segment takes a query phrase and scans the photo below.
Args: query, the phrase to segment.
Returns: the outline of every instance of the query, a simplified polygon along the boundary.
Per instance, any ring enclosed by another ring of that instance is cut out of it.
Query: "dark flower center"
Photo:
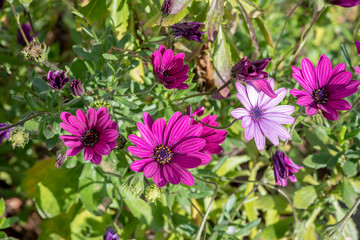
[[[156,160],[157,161],[161,164],[163,164],[163,165],[170,162],[172,158],[172,156],[171,151],[169,147],[162,145],[160,145],[156,147],[154,151],[154,155]]]
[[[320,88],[322,89],[318,89],[313,92],[313,98],[316,104],[317,103],[326,103],[328,99],[328,92],[324,89],[326,88]]]
[[[251,112],[251,116],[254,120],[259,121],[257,120],[262,120],[263,118],[262,119],[263,115],[263,111],[259,108],[261,107],[258,107],[254,108]]]
[[[94,129],[90,129],[92,130],[89,130],[83,133],[82,138],[81,136],[82,141],[85,146],[93,146],[97,143],[98,139],[98,135]]]

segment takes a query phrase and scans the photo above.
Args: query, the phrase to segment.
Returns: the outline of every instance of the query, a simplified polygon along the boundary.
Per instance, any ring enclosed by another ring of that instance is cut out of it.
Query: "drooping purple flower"
[[[258,150],[263,150],[265,146],[265,135],[275,146],[279,145],[279,137],[286,139],[290,139],[289,132],[281,124],[290,124],[294,122],[294,118],[290,116],[294,111],[294,107],[289,105],[275,106],[283,100],[287,92],[286,88],[281,88],[275,91],[277,98],[271,98],[263,92],[258,92],[255,88],[250,85],[244,86],[239,83],[235,83],[237,89],[239,93],[236,95],[245,108],[238,108],[233,110],[231,114],[234,118],[242,120],[242,127],[245,128],[245,140],[249,141],[254,137]],[[268,82],[272,90],[274,89],[274,80],[269,78]]]
[[[64,86],[66,83],[70,81],[70,78],[65,76],[65,71],[63,71],[60,75],[58,70],[54,72],[50,70],[48,73],[47,80],[50,83],[47,85],[55,90],[61,90]]]
[[[357,51],[360,55],[360,41],[356,41],[355,43],[356,49],[357,47]]]
[[[360,5],[360,0],[329,0],[329,4],[330,2],[331,4],[340,6],[345,7],[347,8],[352,7],[359,5]]]
[[[159,49],[153,53],[151,59],[153,67],[153,72],[159,83],[163,84],[167,89],[186,89],[190,86],[184,83],[188,78],[189,65],[184,65],[184,61],[185,53],[179,53],[174,56],[173,52],[170,48],[166,50],[164,46],[160,45]]]
[[[109,227],[110,228],[107,228],[103,236],[103,240],[118,240],[120,239],[117,233],[113,228]]]
[[[171,0],[164,0],[161,10],[162,14],[167,15],[169,15],[170,14]]]
[[[263,71],[267,66],[271,60],[271,58],[266,58],[257,60],[253,62],[248,61],[246,56],[235,64],[231,70],[231,75],[239,81],[243,81],[248,84],[254,87],[259,91],[263,91],[264,93],[272,98],[276,98],[276,95],[270,86],[267,80],[268,76],[267,72]]]
[[[160,118],[155,121],[148,113],[144,112],[143,115],[144,124],[136,123],[142,138],[132,134],[128,138],[137,146],[129,146],[128,151],[141,159],[132,163],[130,167],[134,172],[144,172],[145,177],[154,179],[155,184],[159,187],[164,187],[168,182],[175,185],[182,183],[190,186],[194,184],[194,178],[188,169],[197,167],[203,163],[202,157],[207,157],[200,151],[206,146],[206,140],[200,137],[203,129],[202,124],[191,125],[191,120],[189,116],[182,116],[181,112],[176,112],[167,123],[164,118]]]
[[[330,59],[324,55],[322,55],[319,60],[315,69],[313,65],[309,60],[305,58],[302,60],[301,69],[294,67],[292,67],[294,73],[292,75],[305,90],[305,91],[294,89],[290,90],[290,94],[298,98],[297,104],[301,106],[306,106],[305,111],[307,115],[316,115],[320,109],[325,118],[332,121],[337,120],[339,116],[337,110],[346,110],[351,109],[351,105],[346,100],[342,99],[357,92],[360,82],[355,80],[351,80],[352,73],[346,70],[346,66],[343,62],[332,69]]]
[[[299,166],[292,162],[290,158],[288,158],[284,152],[280,151],[277,150],[273,156],[274,175],[276,184],[282,186],[286,186],[287,184],[287,178],[289,178],[291,182],[296,182],[297,180],[293,173],[297,173],[302,167],[303,166]]]
[[[0,132],[0,144],[4,141],[2,140],[8,139],[10,135],[10,132],[12,128],[5,130]],[[9,126],[9,124],[4,123],[0,123],[0,129]]]
[[[179,23],[171,25],[170,28],[172,29],[174,38],[179,38],[183,37],[188,40],[191,41],[196,41],[202,43],[203,43],[201,36],[206,32],[202,32],[198,30],[202,27],[202,23],[198,22],[192,22],[188,23]]]
[[[82,87],[81,80],[79,79],[73,79],[69,84],[71,91],[74,96],[81,96],[83,93],[84,92]]]
[[[21,24],[21,28],[22,28],[25,35],[29,43],[33,41],[33,36],[31,34],[31,25],[28,23],[24,23],[26,24]],[[26,43],[21,33],[20,29],[18,29],[17,34],[17,42],[20,44],[24,46],[26,46]]]
[[[69,147],[66,153],[67,156],[75,156],[84,149],[84,157],[85,161],[90,161],[95,164],[100,164],[102,160],[102,156],[109,155],[111,150],[117,146],[115,141],[119,135],[117,129],[117,122],[111,121],[109,112],[104,106],[96,111],[94,108],[90,108],[85,115],[82,110],[78,109],[75,116],[67,112],[62,112],[60,116],[63,122],[59,126],[73,135],[63,135],[59,137],[64,141],[65,146]]]
[[[227,130],[222,130],[211,128],[200,123],[201,122],[214,127],[218,127],[220,123],[216,122],[217,115],[210,116],[210,114],[200,120],[200,122],[196,121],[193,119],[191,121],[191,125],[199,124],[203,125],[202,131],[198,137],[202,138],[206,140],[206,144],[201,152],[206,155],[202,155],[202,165],[208,164],[211,159],[211,154],[217,154],[221,153],[223,149],[220,144],[224,142],[227,135]],[[205,109],[203,106],[199,106],[191,115],[191,105],[187,110],[187,115],[193,117],[197,116],[199,117],[203,115]]]

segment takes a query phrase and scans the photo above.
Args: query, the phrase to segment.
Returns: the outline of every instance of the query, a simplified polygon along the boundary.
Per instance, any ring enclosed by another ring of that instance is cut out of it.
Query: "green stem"
[[[87,109],[89,109],[89,107],[84,98],[82,97],[84,96],[79,96],[80,99],[84,104]]]
[[[342,231],[349,218],[353,215],[357,208],[360,203],[360,198],[358,198],[356,202],[349,211],[344,217],[343,219],[338,222],[341,222],[340,228]]]
[[[334,124],[331,129],[332,132],[336,126],[341,119],[346,115],[352,111],[360,102],[360,96],[358,99],[354,104],[351,109],[348,110],[338,118]]]
[[[197,177],[195,177],[196,179],[205,183],[214,185],[215,187],[213,196],[206,211],[203,219],[200,226],[195,238],[195,240],[200,240],[202,232],[203,228],[204,229],[206,222],[206,220],[210,212],[211,207],[213,202],[214,201],[217,194],[218,188],[218,184],[215,182],[208,181]]]
[[[133,94],[119,95],[114,95],[116,96],[123,97],[135,95],[136,97],[136,95],[140,95],[145,94],[151,91],[157,84],[157,82],[154,82],[149,88],[139,92]]]
[[[292,133],[293,132],[296,125],[296,123],[300,115],[302,107],[300,106],[296,117],[289,133],[291,139]],[[289,139],[287,139],[284,144],[283,146],[284,150],[289,141]]]
[[[232,222],[234,219],[237,213],[241,208],[242,206],[245,202],[250,196],[251,194],[255,192],[260,184],[260,183],[256,185],[242,200],[235,210],[231,217],[229,221]]]
[[[353,34],[353,40],[352,44],[355,44],[358,32],[359,32],[360,26],[360,17],[358,17],[358,20],[356,25],[355,30]],[[351,49],[351,58],[352,62],[355,54],[355,48],[357,47],[353,46]]]
[[[30,13],[28,7],[26,10],[26,14],[28,18],[31,28],[31,31],[32,29],[34,39],[38,41],[38,38],[37,38],[35,29],[33,23]]]
[[[0,129],[0,133],[1,132],[14,127],[22,124],[29,120],[33,119],[33,118],[47,114],[48,113],[44,112],[38,111],[40,112],[33,112],[36,114],[27,117],[27,118],[24,119],[18,122],[13,124]]]
[[[17,14],[14,6],[13,3],[10,3],[11,7],[13,13],[15,18],[18,25],[18,27],[23,38],[27,46],[28,44],[29,46],[29,43],[25,34],[21,26],[18,15]]]
[[[233,120],[230,124],[229,124],[223,127],[217,127],[209,125],[204,123],[200,120],[201,121],[197,121],[204,125],[210,128],[217,129],[227,129],[231,127],[234,123],[238,121],[238,119]]]

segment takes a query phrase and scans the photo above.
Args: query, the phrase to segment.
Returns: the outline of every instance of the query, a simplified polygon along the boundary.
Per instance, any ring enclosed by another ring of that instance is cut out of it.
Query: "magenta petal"
[[[74,127],[71,125],[70,125],[63,123],[58,124],[60,125],[60,127],[72,134],[76,136],[81,137],[82,135],[79,131],[79,130]]]
[[[176,171],[180,174],[181,178],[180,182],[186,185],[190,186],[194,185],[194,179],[191,173],[187,169],[181,168],[183,167],[176,165],[178,164],[173,163],[172,166]]]
[[[137,126],[142,137],[152,148],[155,148],[156,146],[156,142],[153,135],[152,131],[147,127],[141,123],[137,123]]]
[[[176,185],[180,183],[181,177],[179,173],[170,166],[173,164],[169,163],[163,166],[163,170],[164,176],[169,183]]]
[[[107,144],[109,145],[110,149],[113,149],[117,147],[117,143],[114,141],[112,142],[108,142]]]
[[[192,156],[200,159],[201,160],[201,164],[199,165],[204,165],[208,164],[211,160],[211,155],[207,152],[197,152],[193,153],[187,154],[187,156]]]
[[[190,86],[184,83],[182,83],[180,84],[175,88],[178,89],[188,89],[189,87]]]
[[[190,122],[190,120],[189,116],[183,116],[176,122],[169,135],[168,143],[167,144],[170,148],[172,147],[180,141],[186,134],[188,130]]]
[[[194,156],[188,155],[174,155],[172,159],[172,163],[173,162],[184,168],[194,168],[200,166],[202,162],[200,158]]]
[[[60,115],[61,120],[66,123],[69,124],[70,124],[68,120],[69,117],[73,115],[67,112],[62,112]]]
[[[259,126],[259,124],[260,123],[256,122],[254,124],[254,136],[256,145],[259,151],[263,150],[265,146],[265,139],[264,135]]]
[[[117,130],[117,126],[118,127],[116,122],[112,121],[111,121],[107,128],[108,129],[110,129]]]
[[[118,137],[119,134],[117,130],[109,129],[105,129],[105,130],[99,133],[99,136],[98,141],[101,142],[110,142],[115,141]]]
[[[272,128],[271,121],[261,121],[259,124],[259,126],[261,130],[272,143],[276,146],[280,145],[279,144],[279,139],[277,134]]]
[[[323,116],[327,119],[331,121],[333,121],[337,120],[338,116],[338,112],[334,109],[329,106],[328,106],[324,104],[317,104],[318,108],[322,111]]]
[[[299,75],[294,73],[293,75],[292,73],[293,78],[295,78],[295,79],[300,85],[301,86],[308,92],[311,93],[313,92],[313,90],[309,84],[308,85],[307,81],[305,81],[302,75]]]
[[[199,137],[203,131],[203,125],[200,123],[193,125],[190,126],[188,131],[185,137],[185,138],[194,137]]]
[[[150,129],[152,129],[152,125],[154,122],[154,121],[150,114],[146,112],[143,112],[143,121],[145,125],[146,126]]]
[[[111,151],[110,147],[105,143],[99,142],[98,142],[94,145],[93,149],[95,152],[99,154],[104,156],[105,155],[109,155]]]
[[[207,142],[208,143],[215,143],[219,144],[225,141],[226,135],[227,137],[227,132],[223,130],[218,130],[215,134],[205,137],[205,139]]]
[[[64,141],[75,141],[80,140],[80,138],[76,136],[70,135],[63,135],[58,138],[62,139]]]
[[[163,55],[161,66],[162,71],[163,70],[166,70],[171,62],[172,62],[174,56],[173,55],[173,51],[171,49],[167,49]]]
[[[303,96],[299,98],[298,99],[296,103],[301,106],[306,106],[311,104],[315,102],[314,101],[312,97],[308,95],[307,96]]]
[[[360,75],[360,68],[356,66],[355,65],[354,69],[357,74]]]
[[[333,75],[329,85],[344,85],[348,84],[351,79],[352,75],[351,72],[340,72],[339,74]]]
[[[83,144],[81,140],[77,139],[76,141],[64,141],[64,145],[71,148],[83,147]]]
[[[251,81],[251,82],[254,86],[262,91],[267,95],[272,98],[276,98],[277,96],[271,87],[271,86],[267,80],[266,79],[263,79],[259,80]]]
[[[206,144],[206,140],[201,138],[191,138],[177,145],[173,148],[171,150],[172,152],[177,153],[189,153],[199,151],[204,148],[204,147]]]
[[[157,145],[162,145],[163,143],[163,136],[166,124],[166,121],[162,118],[160,118],[156,120],[152,126],[152,131],[154,135],[155,139],[157,143]]]
[[[316,68],[316,72],[318,79],[318,88],[322,88],[325,86],[326,86],[328,79],[329,81],[330,74],[332,67],[331,63],[329,58],[324,55],[322,55],[319,60]]]
[[[67,150],[66,155],[69,156],[74,156],[78,154],[83,148],[84,147],[78,147],[76,148],[71,148]]]
[[[327,105],[332,108],[336,110],[347,110],[351,109],[351,107],[350,103],[345,100],[341,99],[330,99],[326,102],[326,106]]]
[[[96,110],[94,108],[90,108],[87,112],[86,114],[88,126],[90,130],[91,129],[96,125],[97,121],[97,117]]]
[[[243,105],[246,109],[250,111],[252,108],[252,107],[249,100],[247,96],[247,94],[246,90],[244,86],[237,82],[235,84],[236,88],[239,93],[238,95],[237,93],[237,96],[239,100]]]
[[[79,130],[79,132],[85,132],[87,130],[85,125],[76,117],[74,116],[70,116],[68,119],[71,125]]]
[[[93,157],[93,152],[94,154],[92,147],[85,147],[84,150],[84,159],[87,161],[91,160]]]
[[[87,121],[86,115],[84,113],[81,109],[79,109],[76,111],[76,115],[79,120],[83,123],[83,125],[87,127],[88,126]]]
[[[100,132],[107,128],[111,123],[110,116],[110,115],[111,114],[107,113],[107,109],[106,112],[105,111],[101,117],[99,113],[98,115],[97,124],[96,123],[95,130],[98,132]]]
[[[145,157],[151,157],[153,156],[153,152],[143,149],[133,146],[129,146],[131,147],[128,147],[128,151],[135,156],[142,158]]]
[[[160,170],[159,172],[158,170],[158,174],[154,176],[154,182],[157,186],[161,188],[165,186],[167,183],[167,181],[164,176],[163,172],[163,168],[161,165]]]
[[[95,152],[94,151],[92,159],[90,161],[95,164],[98,165],[100,164],[102,160],[102,156],[98,154]]]
[[[317,114],[319,109],[317,107],[315,103],[311,104],[307,106],[306,106],[305,110],[306,114],[310,116],[315,115]]]
[[[346,65],[345,63],[341,63],[339,64],[333,68],[330,74],[330,76],[333,76],[337,74],[346,70]]]
[[[255,130],[254,122],[251,121],[249,126],[246,129],[245,127],[245,132],[244,136],[246,141],[250,141],[254,136]]]
[[[154,176],[158,174],[158,172],[160,169],[159,163],[157,161],[153,161],[151,162],[145,167],[143,172],[144,172],[145,177],[149,178],[153,178]]]
[[[154,161],[154,159],[152,158],[145,158],[145,159],[134,161],[130,166],[131,169],[136,172],[143,172],[145,167],[150,163]]]
[[[203,149],[203,151],[206,151],[210,153],[211,154],[217,154],[221,153],[223,149],[219,144],[215,143],[207,143]]]
[[[176,122],[180,119],[182,115],[181,112],[175,112],[173,116],[170,119],[167,124],[164,134],[164,145],[168,145],[168,141],[170,136],[171,131]]]
[[[316,79],[317,80],[315,69],[313,65],[309,59],[305,58],[302,61],[301,65],[302,73],[303,76],[305,81],[307,82],[308,86],[310,86],[313,90],[317,89]]]
[[[303,96],[309,96],[307,95],[311,96],[310,95],[308,92],[296,89],[291,89],[289,92],[290,94],[297,98],[299,98]]]
[[[135,135],[129,135],[128,137],[130,141],[131,141],[138,147],[145,150],[152,152],[154,149],[149,146],[149,144],[141,138]]]

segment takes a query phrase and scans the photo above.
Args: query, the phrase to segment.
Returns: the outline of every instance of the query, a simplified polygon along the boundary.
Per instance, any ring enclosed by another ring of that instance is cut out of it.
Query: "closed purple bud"
[[[171,0],[164,0],[161,10],[162,14],[167,15],[169,15],[170,14]]]
[[[331,4],[336,5],[347,8],[352,7],[359,5],[360,5],[360,0],[329,0],[330,5]]]
[[[198,22],[192,22],[190,23],[179,23],[171,25],[170,28],[172,29],[174,38],[179,38],[183,37],[188,40],[191,41],[196,41],[202,43],[203,43],[201,36],[205,33],[198,30],[202,27],[202,23]]]
[[[193,116],[195,116],[195,115],[199,117],[203,115],[205,110],[204,106],[200,106],[194,111]]]
[[[117,233],[113,228],[109,227],[110,228],[107,228],[103,236],[103,240],[118,240],[120,239]]]
[[[51,69],[48,73],[47,81],[49,82],[48,86],[52,88],[55,90],[61,90],[66,83],[70,81],[70,78],[65,76],[65,71],[64,71],[60,74],[59,75],[59,71],[52,72]]]
[[[55,166],[58,168],[62,168],[61,167],[63,164],[66,158],[66,155],[64,154],[59,153],[57,157],[55,162]]]
[[[356,49],[357,47],[357,51],[360,55],[360,41],[356,41],[355,43]]]
[[[69,83],[69,84],[71,91],[74,96],[81,96],[83,93],[84,92],[82,87],[81,80],[79,79],[78,79],[71,80],[73,81]]]
[[[284,152],[280,151],[277,150],[273,156],[274,175],[276,184],[282,186],[286,186],[287,184],[287,178],[289,178],[291,182],[296,182],[297,180],[293,173],[297,173],[302,167],[297,165],[291,161],[291,159],[286,156]]]
[[[33,36],[31,36],[31,25],[28,23],[24,24],[21,24],[21,28],[22,28],[25,35],[27,39],[27,40],[29,43],[33,41]],[[20,29],[18,29],[17,36],[17,42],[20,44],[24,46],[26,46],[26,43],[21,33]]]
[[[4,141],[2,140],[8,139],[10,135],[10,132],[12,128],[2,131],[0,131],[0,144]],[[0,129],[9,126],[8,124],[4,123],[0,123]]]

